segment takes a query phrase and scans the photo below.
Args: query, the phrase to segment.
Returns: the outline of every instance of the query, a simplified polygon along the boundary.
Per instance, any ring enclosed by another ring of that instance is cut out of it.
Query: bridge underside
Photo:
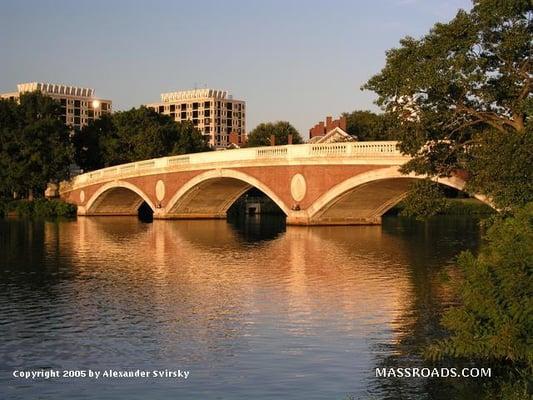
[[[381,216],[405,197],[409,190],[414,179],[404,178],[396,178],[394,179],[386,179],[370,182],[356,187],[342,194],[325,206],[313,216],[311,216],[308,224],[315,225],[342,225],[381,224]]]
[[[153,202],[145,193],[126,183],[106,189],[93,195],[86,208],[78,207],[79,215],[138,215],[140,206],[145,202],[153,212],[153,217],[157,219],[224,219],[232,204],[255,184],[231,177],[216,177],[197,182],[193,182],[174,193],[165,204]],[[330,189],[305,209],[284,209],[288,225],[368,225],[381,224],[381,217],[407,195],[413,182],[420,178],[402,177],[386,177],[378,179],[369,181],[346,181]],[[284,203],[277,198],[276,205]],[[453,187],[459,188],[452,183],[447,184]],[[277,195],[271,192],[272,198]]]
[[[144,200],[136,193],[124,187],[116,187],[101,194],[87,210],[82,214],[89,216],[123,216],[138,215],[138,210]]]
[[[165,214],[155,213],[153,218],[168,219],[202,219],[207,218],[211,219],[226,218],[227,209],[242,195],[252,187],[245,182],[231,178],[218,178],[208,180],[197,185],[181,196],[175,204]]]

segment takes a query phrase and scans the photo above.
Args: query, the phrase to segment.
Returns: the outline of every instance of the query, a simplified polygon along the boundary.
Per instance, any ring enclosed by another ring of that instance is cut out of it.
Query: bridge
[[[152,209],[154,219],[185,219],[226,218],[226,212],[237,199],[254,186],[265,194],[285,213],[287,224],[298,225],[338,225],[381,224],[381,216],[405,197],[412,182],[425,176],[403,175],[398,168],[410,159],[399,152],[396,141],[381,142],[354,142],[276,146],[227,150],[166,157],[119,165],[82,174],[60,186],[60,198],[77,205],[79,216],[137,215],[139,207],[144,203]],[[460,190],[464,189],[465,181],[459,175],[448,178],[439,178],[437,182]],[[481,196],[476,196],[482,201],[487,201]]]

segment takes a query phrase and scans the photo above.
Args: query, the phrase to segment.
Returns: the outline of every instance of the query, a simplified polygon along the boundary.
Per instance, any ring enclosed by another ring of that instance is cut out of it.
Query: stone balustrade
[[[207,152],[165,157],[119,165],[90,172],[74,177],[71,181],[62,185],[62,190],[69,190],[114,179],[121,179],[129,177],[167,172],[219,168],[229,168],[243,166],[307,164],[359,164],[400,165],[409,158],[402,155],[398,149],[396,141],[381,141],[379,142],[354,142],[319,144],[309,144],[248,148]]]

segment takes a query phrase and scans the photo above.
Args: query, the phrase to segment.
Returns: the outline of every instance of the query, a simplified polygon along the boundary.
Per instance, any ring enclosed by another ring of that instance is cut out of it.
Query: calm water
[[[267,218],[229,223],[225,221],[156,221],[146,224],[134,218],[87,218],[66,222],[0,220],[0,399],[136,399],[368,399],[420,399],[469,398],[477,383],[420,379],[394,380],[374,377],[376,366],[424,366],[418,354],[421,346],[438,333],[438,317],[453,299],[443,280],[444,271],[454,273],[453,260],[458,251],[479,246],[479,230],[475,221],[467,218],[439,219],[427,224],[406,221],[396,217],[387,218],[382,227],[285,227],[283,221]],[[191,371],[188,379],[55,379],[34,381],[12,378],[12,371],[42,368],[106,370],[163,369]]]

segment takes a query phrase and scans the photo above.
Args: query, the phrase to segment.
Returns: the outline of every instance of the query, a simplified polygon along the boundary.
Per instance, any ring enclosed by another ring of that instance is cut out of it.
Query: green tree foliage
[[[83,169],[88,171],[98,169],[106,166],[103,144],[106,140],[106,138],[114,134],[115,130],[112,119],[111,114],[103,114],[99,119],[93,120],[86,126],[82,130],[75,133],[72,139],[74,147],[76,163]]]
[[[473,193],[489,193],[492,200],[499,207],[506,210],[522,206],[533,200],[533,132],[530,123],[523,134],[516,134],[512,132],[501,132],[493,130],[479,136],[479,145],[470,148],[468,167],[470,174],[467,185],[468,190]]]
[[[114,165],[159,157],[196,152],[208,151],[209,147],[202,135],[189,121],[177,123],[168,116],[159,114],[152,110],[145,107],[140,107],[106,116],[94,121],[75,134],[73,141],[76,152],[76,161],[84,170],[91,170]]]
[[[288,142],[288,135],[292,133],[292,144],[299,144],[304,142],[298,131],[288,122],[282,121],[271,123],[260,123],[255,129],[249,133],[248,137],[247,146],[252,147],[267,146],[271,145],[271,135],[275,135],[275,145],[286,145]]]
[[[17,188],[16,181],[18,173],[17,169],[17,165],[12,164],[13,156],[18,149],[16,140],[19,129],[20,123],[18,105],[15,101],[0,99],[0,187],[0,197],[11,195]]]
[[[347,133],[353,136],[356,136],[358,140],[363,141],[395,140],[394,131],[394,127],[395,119],[386,114],[377,114],[370,111],[361,111],[357,110],[350,113],[343,113],[343,116],[346,117],[347,127]]]
[[[424,220],[428,218],[443,212],[447,209],[448,204],[438,183],[434,182],[429,179],[423,179],[415,182],[407,196],[402,202],[403,207],[400,214],[403,216],[407,216],[414,217],[420,220]]]
[[[60,104],[51,98],[38,92],[34,92],[21,95],[19,103],[7,100],[0,100],[0,182],[2,194],[7,195],[15,192],[21,195],[41,195],[49,182],[58,182],[68,176],[72,155],[68,129],[60,118],[61,114]]]
[[[475,0],[471,12],[461,11],[448,23],[438,23],[421,39],[406,37],[400,41],[400,47],[388,51],[386,64],[382,71],[367,82],[364,88],[375,91],[378,95],[377,103],[400,122],[397,129],[401,151],[415,158],[404,166],[404,172],[412,171],[440,176],[448,176],[458,169],[466,170],[476,177],[489,177],[486,163],[479,162],[479,158],[488,159],[503,142],[498,137],[522,136],[526,134],[533,100],[531,93],[531,37],[533,30],[533,6],[530,0]],[[474,188],[494,199],[498,206],[508,206],[508,193],[499,186],[517,182],[504,180],[501,174],[495,179],[476,179]],[[522,199],[520,204],[533,200],[531,191],[510,197]],[[527,164],[513,165],[514,169],[531,169],[530,157]],[[530,139],[512,139],[515,144],[519,141],[529,143]],[[500,157],[499,167],[504,163]],[[526,159],[521,156],[517,162]]]
[[[533,345],[531,341],[533,328],[533,203],[530,203],[512,217],[499,219],[489,229],[485,238],[487,242],[477,258],[469,252],[462,252],[458,262],[464,273],[464,280],[458,289],[463,304],[451,309],[445,315],[442,322],[453,335],[436,343],[428,349],[428,355],[434,359],[440,359],[447,356],[494,361],[511,362],[531,368],[533,364]]]

